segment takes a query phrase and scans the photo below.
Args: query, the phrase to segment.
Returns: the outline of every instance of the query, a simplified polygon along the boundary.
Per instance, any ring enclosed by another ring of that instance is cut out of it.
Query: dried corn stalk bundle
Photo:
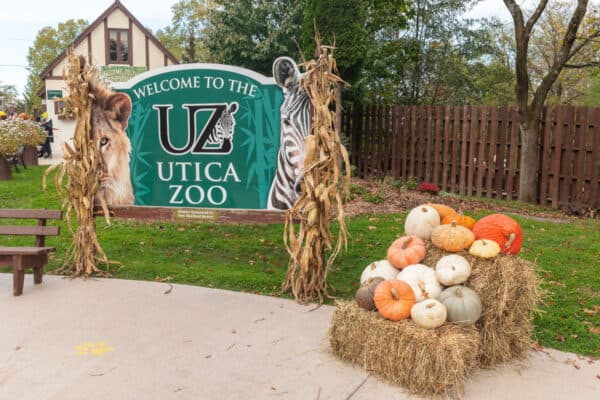
[[[290,257],[286,279],[282,287],[283,291],[291,291],[296,301],[303,303],[318,300],[321,304],[324,298],[329,296],[326,279],[328,271],[341,248],[347,244],[347,233],[342,202],[348,192],[350,173],[350,166],[347,151],[340,141],[340,134],[334,129],[335,113],[329,110],[334,102],[334,88],[343,81],[337,75],[336,63],[330,48],[318,43],[321,53],[317,60],[310,61],[303,64],[306,70],[301,84],[310,99],[312,115],[311,134],[305,139],[306,151],[304,162],[304,178],[301,186],[302,194],[293,207],[287,211],[284,234],[284,241]],[[339,233],[334,247],[330,224],[335,218],[339,223]],[[325,250],[332,250],[329,257],[325,263]],[[294,224],[294,220],[300,220],[297,232]]]
[[[91,136],[91,115],[94,98],[90,90],[90,81],[98,79],[96,70],[85,63],[85,59],[76,56],[71,49],[68,54],[68,64],[63,74],[70,95],[64,99],[68,107],[72,109],[77,121],[72,146],[65,142],[62,146],[64,156],[62,162],[49,168],[44,175],[44,190],[46,186],[46,178],[52,171],[57,170],[55,177],[55,187],[61,199],[67,222],[73,235],[72,243],[66,253],[64,264],[55,273],[70,273],[73,277],[80,276],[86,277],[92,275],[110,276],[108,272],[97,268],[97,261],[105,262],[107,270],[110,263],[120,264],[108,260],[97,239],[94,212],[94,199],[98,192],[102,167],[102,162],[96,145]],[[100,198],[105,217],[108,223],[108,209],[105,201]],[[73,229],[72,213],[75,213],[77,226],[76,230]]]

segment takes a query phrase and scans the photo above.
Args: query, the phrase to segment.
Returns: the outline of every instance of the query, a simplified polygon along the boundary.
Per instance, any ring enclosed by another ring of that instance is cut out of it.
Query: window
[[[130,64],[129,49],[129,31],[120,29],[109,29],[108,33],[109,35],[108,64]]]

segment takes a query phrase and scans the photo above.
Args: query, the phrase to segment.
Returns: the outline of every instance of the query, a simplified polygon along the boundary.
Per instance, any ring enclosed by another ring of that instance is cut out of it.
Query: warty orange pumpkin
[[[475,239],[475,235],[470,230],[463,226],[457,225],[455,221],[448,225],[441,225],[433,229],[431,236],[432,243],[437,247],[450,252],[458,252],[467,248],[472,244]]]

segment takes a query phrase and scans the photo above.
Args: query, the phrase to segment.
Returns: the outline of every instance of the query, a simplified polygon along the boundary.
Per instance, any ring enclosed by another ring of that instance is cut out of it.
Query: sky
[[[59,22],[63,22],[69,19],[85,19],[91,23],[99,16],[112,4],[114,0],[95,0],[91,1],[79,0],[18,0],[8,5],[9,0],[0,0],[3,6],[0,11],[0,83],[14,85],[22,95],[28,74],[26,69],[28,48],[32,46],[38,31],[45,26],[56,27]],[[178,0],[120,0],[142,24],[154,32],[170,24],[171,16],[171,6]],[[484,17],[497,16],[503,19],[508,19],[509,15],[502,0],[483,0],[467,15],[471,17]],[[528,3],[532,0],[522,0],[518,3]]]

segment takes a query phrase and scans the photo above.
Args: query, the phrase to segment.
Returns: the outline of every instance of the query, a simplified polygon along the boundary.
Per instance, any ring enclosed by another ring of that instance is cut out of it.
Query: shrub
[[[431,194],[433,195],[437,195],[440,190],[438,186],[434,184],[427,182],[423,182],[417,186],[417,190],[422,192],[426,192]]]

